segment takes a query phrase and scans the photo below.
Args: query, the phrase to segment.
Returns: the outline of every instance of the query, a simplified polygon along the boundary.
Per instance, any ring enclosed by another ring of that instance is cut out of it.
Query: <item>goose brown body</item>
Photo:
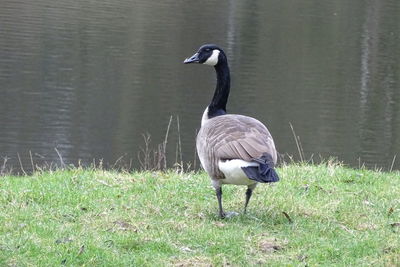
[[[241,159],[245,161],[250,162],[254,159],[260,158],[265,153],[269,154],[275,165],[277,161],[277,154],[272,136],[266,127],[259,121],[253,118],[247,116],[231,114],[226,114],[205,120],[197,136],[196,145],[199,157],[203,167],[212,179],[225,179],[224,175],[219,168],[219,162],[234,159]]]

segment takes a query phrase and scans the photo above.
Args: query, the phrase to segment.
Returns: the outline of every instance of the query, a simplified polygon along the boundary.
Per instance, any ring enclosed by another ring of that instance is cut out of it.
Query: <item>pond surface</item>
[[[314,1],[309,0],[289,1],[148,1],[104,0],[96,1],[6,0],[0,4],[0,167],[7,158],[7,166],[19,172],[21,164],[27,172],[34,165],[60,163],[60,156],[65,164],[88,164],[102,160],[104,165],[123,164],[139,168],[138,154],[144,147],[143,134],[151,134],[150,149],[163,142],[172,115],[166,152],[169,166],[179,159],[197,166],[194,141],[203,111],[210,101],[215,85],[215,71],[207,66],[183,65],[182,61],[204,43],[216,43],[226,50],[231,68],[232,86],[227,112],[253,116],[264,122],[273,134],[278,151],[288,160],[288,154],[299,160],[299,154],[290,124],[299,138],[305,158],[317,160],[332,156],[354,167],[362,165],[387,169],[400,167],[400,0],[366,1],[362,0]]]

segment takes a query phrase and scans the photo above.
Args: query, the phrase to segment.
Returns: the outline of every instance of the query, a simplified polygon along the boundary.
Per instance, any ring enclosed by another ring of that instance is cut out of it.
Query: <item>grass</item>
[[[274,185],[259,185],[250,201],[248,214],[222,220],[217,217],[217,201],[206,173],[144,172],[127,173],[89,169],[75,169],[50,172],[38,172],[30,176],[0,176],[0,266],[197,266],[248,266],[257,265],[280,266],[400,266],[400,172],[387,173],[360,169],[356,170],[344,167],[336,163],[329,162],[321,165],[294,164],[285,165],[278,169],[282,180]],[[227,211],[243,211],[245,187],[224,186],[223,204]]]

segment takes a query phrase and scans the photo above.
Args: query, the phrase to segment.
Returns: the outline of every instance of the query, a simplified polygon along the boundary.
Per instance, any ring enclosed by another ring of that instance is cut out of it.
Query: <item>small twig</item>
[[[281,213],[286,217],[289,222],[289,223],[293,223],[293,221],[289,215],[284,211]]]
[[[397,155],[395,154],[393,158],[389,172],[392,172],[393,168],[396,158]]]
[[[27,174],[24,169],[22,163],[22,161],[21,161],[19,153],[17,153],[17,155],[20,165],[20,167],[25,176],[27,176]]]
[[[62,168],[66,168],[64,167],[66,166],[60,153],[57,148],[54,148],[59,158],[61,165]]]

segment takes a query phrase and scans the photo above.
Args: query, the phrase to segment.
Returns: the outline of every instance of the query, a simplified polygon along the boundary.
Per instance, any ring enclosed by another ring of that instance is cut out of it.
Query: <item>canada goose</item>
[[[219,207],[219,216],[223,218],[228,215],[223,211],[222,204],[222,191],[221,186],[224,184],[247,185],[245,204],[244,211],[245,213],[253,191],[259,182],[263,183],[276,182],[280,179],[274,168],[277,161],[277,154],[273,139],[267,128],[259,121],[251,117],[240,115],[230,115],[226,113],[226,106],[230,90],[230,74],[226,55],[223,50],[215,45],[207,44],[200,47],[198,51],[192,56],[184,60],[183,64],[196,63],[214,66],[217,76],[217,82],[215,91],[211,102],[205,110],[202,117],[200,129],[197,136],[196,143],[197,152],[202,166],[210,176],[213,185],[215,189]]]

